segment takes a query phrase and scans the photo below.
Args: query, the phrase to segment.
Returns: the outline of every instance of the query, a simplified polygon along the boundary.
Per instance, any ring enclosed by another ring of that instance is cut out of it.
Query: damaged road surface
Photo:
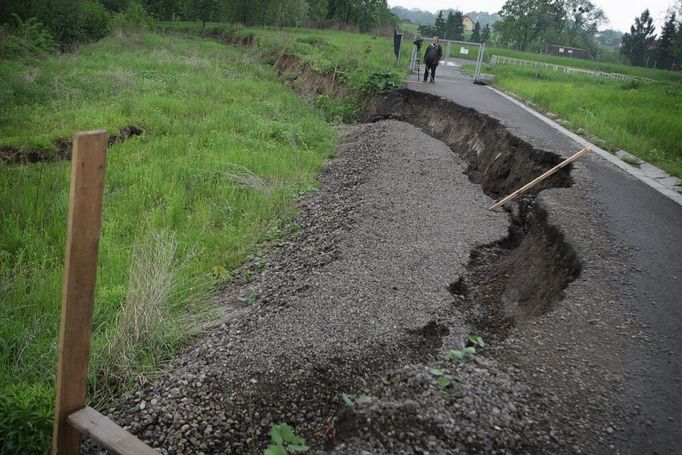
[[[368,123],[350,128],[339,151],[320,176],[321,189],[302,200],[297,232],[245,268],[244,278],[223,289],[221,302],[235,311],[172,362],[170,372],[123,399],[112,418],[162,453],[258,453],[268,444],[271,425],[286,422],[307,439],[313,453],[538,453],[610,452],[623,436],[623,410],[612,400],[622,383],[621,360],[629,355],[638,327],[618,302],[622,286],[614,285],[623,271],[612,237],[601,229],[590,201],[585,198],[591,185],[580,164],[565,168],[508,211],[487,211],[493,201],[560,162],[561,156],[536,149],[510,133],[495,120],[446,101],[405,89],[378,96],[369,107]],[[457,359],[470,335],[483,335],[488,345],[463,361]]]

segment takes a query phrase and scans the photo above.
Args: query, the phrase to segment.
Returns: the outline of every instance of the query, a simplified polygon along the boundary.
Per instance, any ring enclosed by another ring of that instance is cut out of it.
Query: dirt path
[[[425,130],[392,119],[354,127],[320,179],[322,189],[303,200],[298,233],[250,266],[256,278],[226,288],[223,297],[224,305],[238,307],[227,320],[175,360],[169,374],[123,400],[114,418],[164,453],[256,453],[265,446],[272,423],[287,422],[309,440],[314,450],[343,453],[548,452],[563,453],[612,451],[614,440],[622,437],[622,410],[612,400],[622,381],[619,364],[629,353],[638,329],[619,304],[621,266],[611,238],[599,227],[598,214],[586,196],[590,184],[580,166],[557,177],[537,199],[527,199],[510,213],[486,211],[494,195],[556,162],[560,157],[533,149],[491,120],[465,109],[445,105],[441,111],[409,120]],[[452,349],[461,349],[468,334],[484,333],[491,344],[468,362],[441,361],[438,357]],[[410,111],[396,108],[409,94],[397,92],[397,98],[384,98],[370,108],[375,119]],[[446,386],[436,384],[443,373],[452,379]],[[345,406],[340,397],[350,394],[353,406]]]

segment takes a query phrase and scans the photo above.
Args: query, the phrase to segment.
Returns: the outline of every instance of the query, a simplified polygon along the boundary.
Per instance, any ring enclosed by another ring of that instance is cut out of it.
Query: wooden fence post
[[[540,182],[554,174],[562,168],[576,160],[590,151],[591,148],[585,147],[570,157],[564,160],[554,167],[504,198],[489,208],[489,210],[493,210],[503,205],[529,190]]]
[[[88,367],[98,251],[99,244],[108,133],[103,129],[74,134],[67,237],[60,329],[57,374],[55,419],[53,429],[52,454],[67,455],[79,453],[80,433],[67,423],[67,417],[85,406]]]

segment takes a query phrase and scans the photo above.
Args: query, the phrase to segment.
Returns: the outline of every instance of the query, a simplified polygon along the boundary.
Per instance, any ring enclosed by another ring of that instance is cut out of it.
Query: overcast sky
[[[629,32],[630,27],[633,23],[635,17],[640,15],[643,10],[648,8],[654,18],[657,35],[660,31],[668,7],[674,4],[675,0],[592,0],[594,4],[603,9],[610,22],[601,28],[611,28],[625,32]],[[435,12],[442,9],[458,9],[464,12],[475,11],[485,11],[491,13],[499,11],[505,2],[504,0],[387,0],[390,6],[402,6],[409,9],[414,8]]]

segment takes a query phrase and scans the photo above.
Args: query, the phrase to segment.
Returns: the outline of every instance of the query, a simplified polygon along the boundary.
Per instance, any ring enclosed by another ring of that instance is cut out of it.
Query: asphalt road
[[[596,155],[591,155],[581,160],[593,181],[593,198],[601,212],[599,217],[627,253],[628,273],[625,281],[631,288],[623,297],[623,304],[649,332],[642,342],[650,345],[621,365],[627,374],[619,399],[629,418],[625,425],[623,443],[614,450],[626,453],[678,453],[682,444],[682,353],[682,207]],[[486,87],[472,84],[473,78],[460,74],[458,67],[446,64],[438,67],[435,85],[417,82],[416,74],[408,78],[408,88],[438,95],[497,118],[513,133],[535,146],[567,156],[581,148],[579,144],[518,106]],[[636,401],[636,409],[630,409]]]

